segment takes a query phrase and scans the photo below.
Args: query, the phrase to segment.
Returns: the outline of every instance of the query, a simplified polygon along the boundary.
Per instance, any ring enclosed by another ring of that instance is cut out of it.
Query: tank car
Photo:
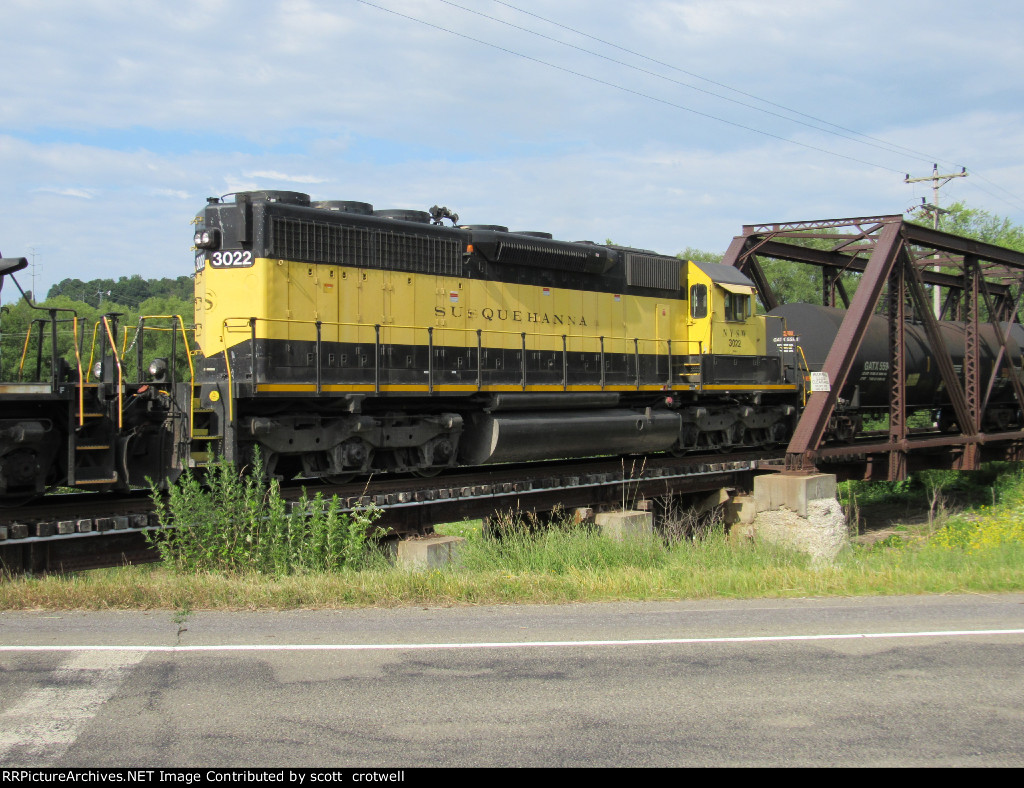
[[[515,232],[497,225],[459,225],[450,211],[375,210],[366,202],[316,201],[295,192],[245,192],[226,200],[212,198],[195,219],[196,373],[191,417],[178,425],[179,466],[203,465],[214,452],[245,463],[257,448],[273,473],[337,479],[389,470],[429,475],[448,467],[612,454],[767,446],[786,440],[796,412],[796,386],[783,378],[780,355],[767,345],[765,317],[756,313],[753,283],[733,267],[685,261],[643,249],[557,240],[545,232]]]
[[[861,345],[838,401],[833,429],[838,438],[849,438],[858,430],[863,414],[889,413],[889,320],[876,314],[870,320]],[[944,430],[953,426],[952,409],[924,327],[917,323],[907,322],[904,330],[905,398],[909,410],[931,410],[937,427]],[[784,341],[801,347],[808,371],[820,371],[835,340],[846,313],[838,309],[802,303],[781,305],[768,314],[783,321],[790,334]],[[1003,365],[1000,375],[994,382],[982,426],[986,430],[1004,431],[1022,423],[1009,375],[1021,375],[1021,362],[1024,345],[1024,326],[1002,324],[1004,335],[1009,327],[1007,343],[1011,363]],[[1001,346],[994,326],[986,323],[979,326],[979,378],[989,379]],[[957,374],[962,374],[966,338],[964,324],[940,320],[939,330]],[[773,341],[780,342],[777,322],[772,322]]]

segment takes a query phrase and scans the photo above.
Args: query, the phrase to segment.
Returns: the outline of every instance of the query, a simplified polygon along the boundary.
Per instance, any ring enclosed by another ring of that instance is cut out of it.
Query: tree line
[[[150,298],[163,298],[170,297],[191,302],[193,295],[193,280],[191,276],[180,276],[176,278],[146,279],[137,274],[130,277],[121,277],[117,280],[109,279],[95,279],[87,281],[76,279],[65,279],[51,287],[47,295],[47,300],[63,296],[72,300],[92,305],[100,309],[104,302],[137,308]]]

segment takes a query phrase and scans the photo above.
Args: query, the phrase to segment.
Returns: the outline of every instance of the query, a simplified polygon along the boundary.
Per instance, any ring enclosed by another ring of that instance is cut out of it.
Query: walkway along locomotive
[[[363,202],[315,202],[295,192],[246,192],[226,202],[212,197],[195,219],[195,334],[178,318],[161,318],[172,335],[192,349],[187,364],[155,360],[143,375],[143,341],[136,341],[134,365],[119,338],[114,315],[99,326],[96,371],[89,368],[76,322],[76,363],[62,365],[55,353],[49,382],[0,386],[7,426],[0,435],[0,497],[37,493],[57,483],[95,489],[145,484],[147,478],[171,480],[186,467],[202,467],[216,455],[247,464],[258,448],[268,473],[334,480],[381,472],[437,473],[447,467],[600,455],[764,447],[785,442],[797,417],[802,380],[786,379],[787,360],[768,338],[767,317],[757,314],[754,284],[734,267],[686,261],[641,249],[556,240],[544,232],[512,232],[501,226],[461,225],[446,209],[377,211]]]

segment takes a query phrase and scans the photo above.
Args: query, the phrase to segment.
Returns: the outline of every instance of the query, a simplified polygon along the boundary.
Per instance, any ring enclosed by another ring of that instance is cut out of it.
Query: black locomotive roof
[[[680,259],[646,250],[620,246],[555,240],[549,234],[508,232],[504,226],[482,225],[445,226],[430,223],[429,213],[398,210],[375,211],[371,204],[333,201],[312,203],[306,194],[286,192],[248,192],[236,194],[232,203],[211,198],[199,222],[220,232],[224,249],[251,248],[254,257],[268,257],[323,264],[341,264],[452,276],[479,276],[502,282],[559,287],[588,291],[647,294],[655,290],[686,297],[680,286]],[[722,271],[711,275],[715,281],[735,281],[728,276],[740,276],[736,283],[750,286],[749,281],[727,266],[713,266]]]
[[[754,282],[736,268],[724,264],[705,262],[698,262],[694,261],[693,264],[699,269],[711,278],[713,282],[723,284],[739,285],[755,287]]]

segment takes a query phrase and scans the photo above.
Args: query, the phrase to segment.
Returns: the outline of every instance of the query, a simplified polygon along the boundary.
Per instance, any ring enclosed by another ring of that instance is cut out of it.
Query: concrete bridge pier
[[[810,555],[814,564],[828,565],[848,543],[848,533],[845,515],[837,497],[837,480],[834,474],[790,474],[779,473],[756,476],[753,495],[735,497],[726,507],[726,520],[734,537],[758,538],[771,543],[784,545]]]

